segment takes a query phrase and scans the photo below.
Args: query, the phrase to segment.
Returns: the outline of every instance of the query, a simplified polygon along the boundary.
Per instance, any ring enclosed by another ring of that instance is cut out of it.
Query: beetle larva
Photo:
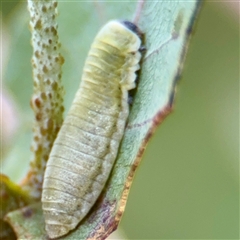
[[[141,44],[140,33],[138,29],[133,23],[125,21],[109,21],[100,31],[96,37],[92,45],[84,67],[82,79],[81,83],[71,107],[54,143],[46,168],[43,185],[42,198],[42,204],[46,225],[46,230],[50,238],[55,238],[64,235],[74,228],[87,214],[99,196],[109,176],[112,167],[116,158],[120,142],[123,136],[127,118],[129,113],[128,98],[128,91],[135,87],[136,72],[139,68],[139,62],[141,57],[140,48]]]

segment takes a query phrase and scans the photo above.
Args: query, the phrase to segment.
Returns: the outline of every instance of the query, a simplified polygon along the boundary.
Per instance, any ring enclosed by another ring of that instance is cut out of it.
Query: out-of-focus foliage
[[[15,235],[13,232],[12,228],[5,222],[3,220],[6,214],[9,212],[22,207],[28,204],[30,204],[31,201],[26,192],[25,192],[16,184],[11,181],[7,176],[0,174],[0,187],[1,185],[0,192],[0,202],[1,206],[0,217],[0,227],[1,225],[0,232],[0,239],[8,240],[13,239],[15,239]]]
[[[183,75],[178,86],[174,111],[159,128],[148,146],[132,187],[126,210],[120,225],[125,231],[129,239],[239,239],[239,105],[239,16],[234,12],[229,11],[225,3],[205,1],[201,10],[195,31],[192,38],[184,67]]]

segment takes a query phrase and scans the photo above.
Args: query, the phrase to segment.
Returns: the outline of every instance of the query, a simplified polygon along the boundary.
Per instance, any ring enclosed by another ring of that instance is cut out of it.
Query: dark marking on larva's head
[[[123,23],[122,24],[130,30],[137,34],[139,37],[140,38],[142,38],[143,34],[138,27],[138,26],[133,23],[129,21],[124,20],[119,22]]]
[[[141,53],[145,53],[147,50],[148,49],[144,46],[140,46],[139,50]],[[142,59],[141,58],[141,60],[142,60]]]
[[[133,104],[133,95],[132,97],[131,92],[132,90],[129,91],[128,100],[128,104],[131,105]],[[134,93],[133,92],[133,94],[134,94]]]

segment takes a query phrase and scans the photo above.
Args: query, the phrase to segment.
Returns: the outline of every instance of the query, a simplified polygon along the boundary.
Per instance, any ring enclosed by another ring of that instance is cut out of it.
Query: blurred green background
[[[189,48],[182,77],[178,85],[173,113],[168,116],[150,141],[134,180],[130,193],[126,209],[120,226],[128,239],[239,239],[239,87],[239,16],[236,11],[225,3],[213,2],[206,2],[202,7]],[[27,169],[30,157],[31,123],[33,116],[29,106],[29,102],[32,90],[30,56],[31,58],[30,33],[27,27],[28,15],[26,8],[26,3],[8,2],[3,2],[1,6],[3,25],[2,33],[4,40],[2,46],[4,51],[9,43],[9,50],[2,56],[7,65],[3,65],[2,73],[3,81],[3,90],[12,100],[15,105],[17,119],[22,123],[9,143],[2,142],[5,159],[2,163],[2,171],[16,181],[21,180]],[[84,59],[97,29],[109,18],[119,18],[133,15],[135,4],[123,3],[97,3],[82,3],[81,15],[77,9],[64,19],[64,7],[59,2],[59,32],[62,45],[62,52],[66,61],[63,68],[63,81],[66,91],[65,105],[67,109],[71,102],[81,74]],[[96,23],[96,17],[98,24],[78,29],[78,21],[92,21]],[[74,79],[68,77],[72,75],[67,71],[70,65],[75,67],[78,72]],[[70,44],[76,53],[74,56],[68,53]],[[64,34],[67,27],[69,34]],[[61,21],[69,23],[60,25]],[[8,33],[8,39],[4,39]],[[117,11],[124,8],[124,11]]]

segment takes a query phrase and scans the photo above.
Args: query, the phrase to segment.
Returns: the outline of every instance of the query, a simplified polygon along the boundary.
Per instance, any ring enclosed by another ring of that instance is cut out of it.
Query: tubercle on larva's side
[[[120,142],[123,136],[129,112],[128,97],[128,90],[135,88],[135,71],[139,68],[138,66],[141,56],[139,51],[141,44],[141,40],[138,35],[132,31],[133,25],[117,21],[111,21],[102,28],[95,39],[90,50],[89,54],[91,61],[87,57],[83,72],[82,82],[67,116],[53,146],[46,169],[43,186],[42,199],[43,210],[45,218],[47,232],[50,238],[55,238],[66,234],[76,226],[87,214],[99,196],[107,180],[114,162],[116,158]],[[60,166],[60,161],[59,155],[65,159],[71,159],[66,166]],[[116,58],[111,58],[113,50]],[[115,76],[114,81],[111,80],[113,75]],[[105,111],[109,109],[110,115]],[[78,168],[78,174],[75,173]]]

